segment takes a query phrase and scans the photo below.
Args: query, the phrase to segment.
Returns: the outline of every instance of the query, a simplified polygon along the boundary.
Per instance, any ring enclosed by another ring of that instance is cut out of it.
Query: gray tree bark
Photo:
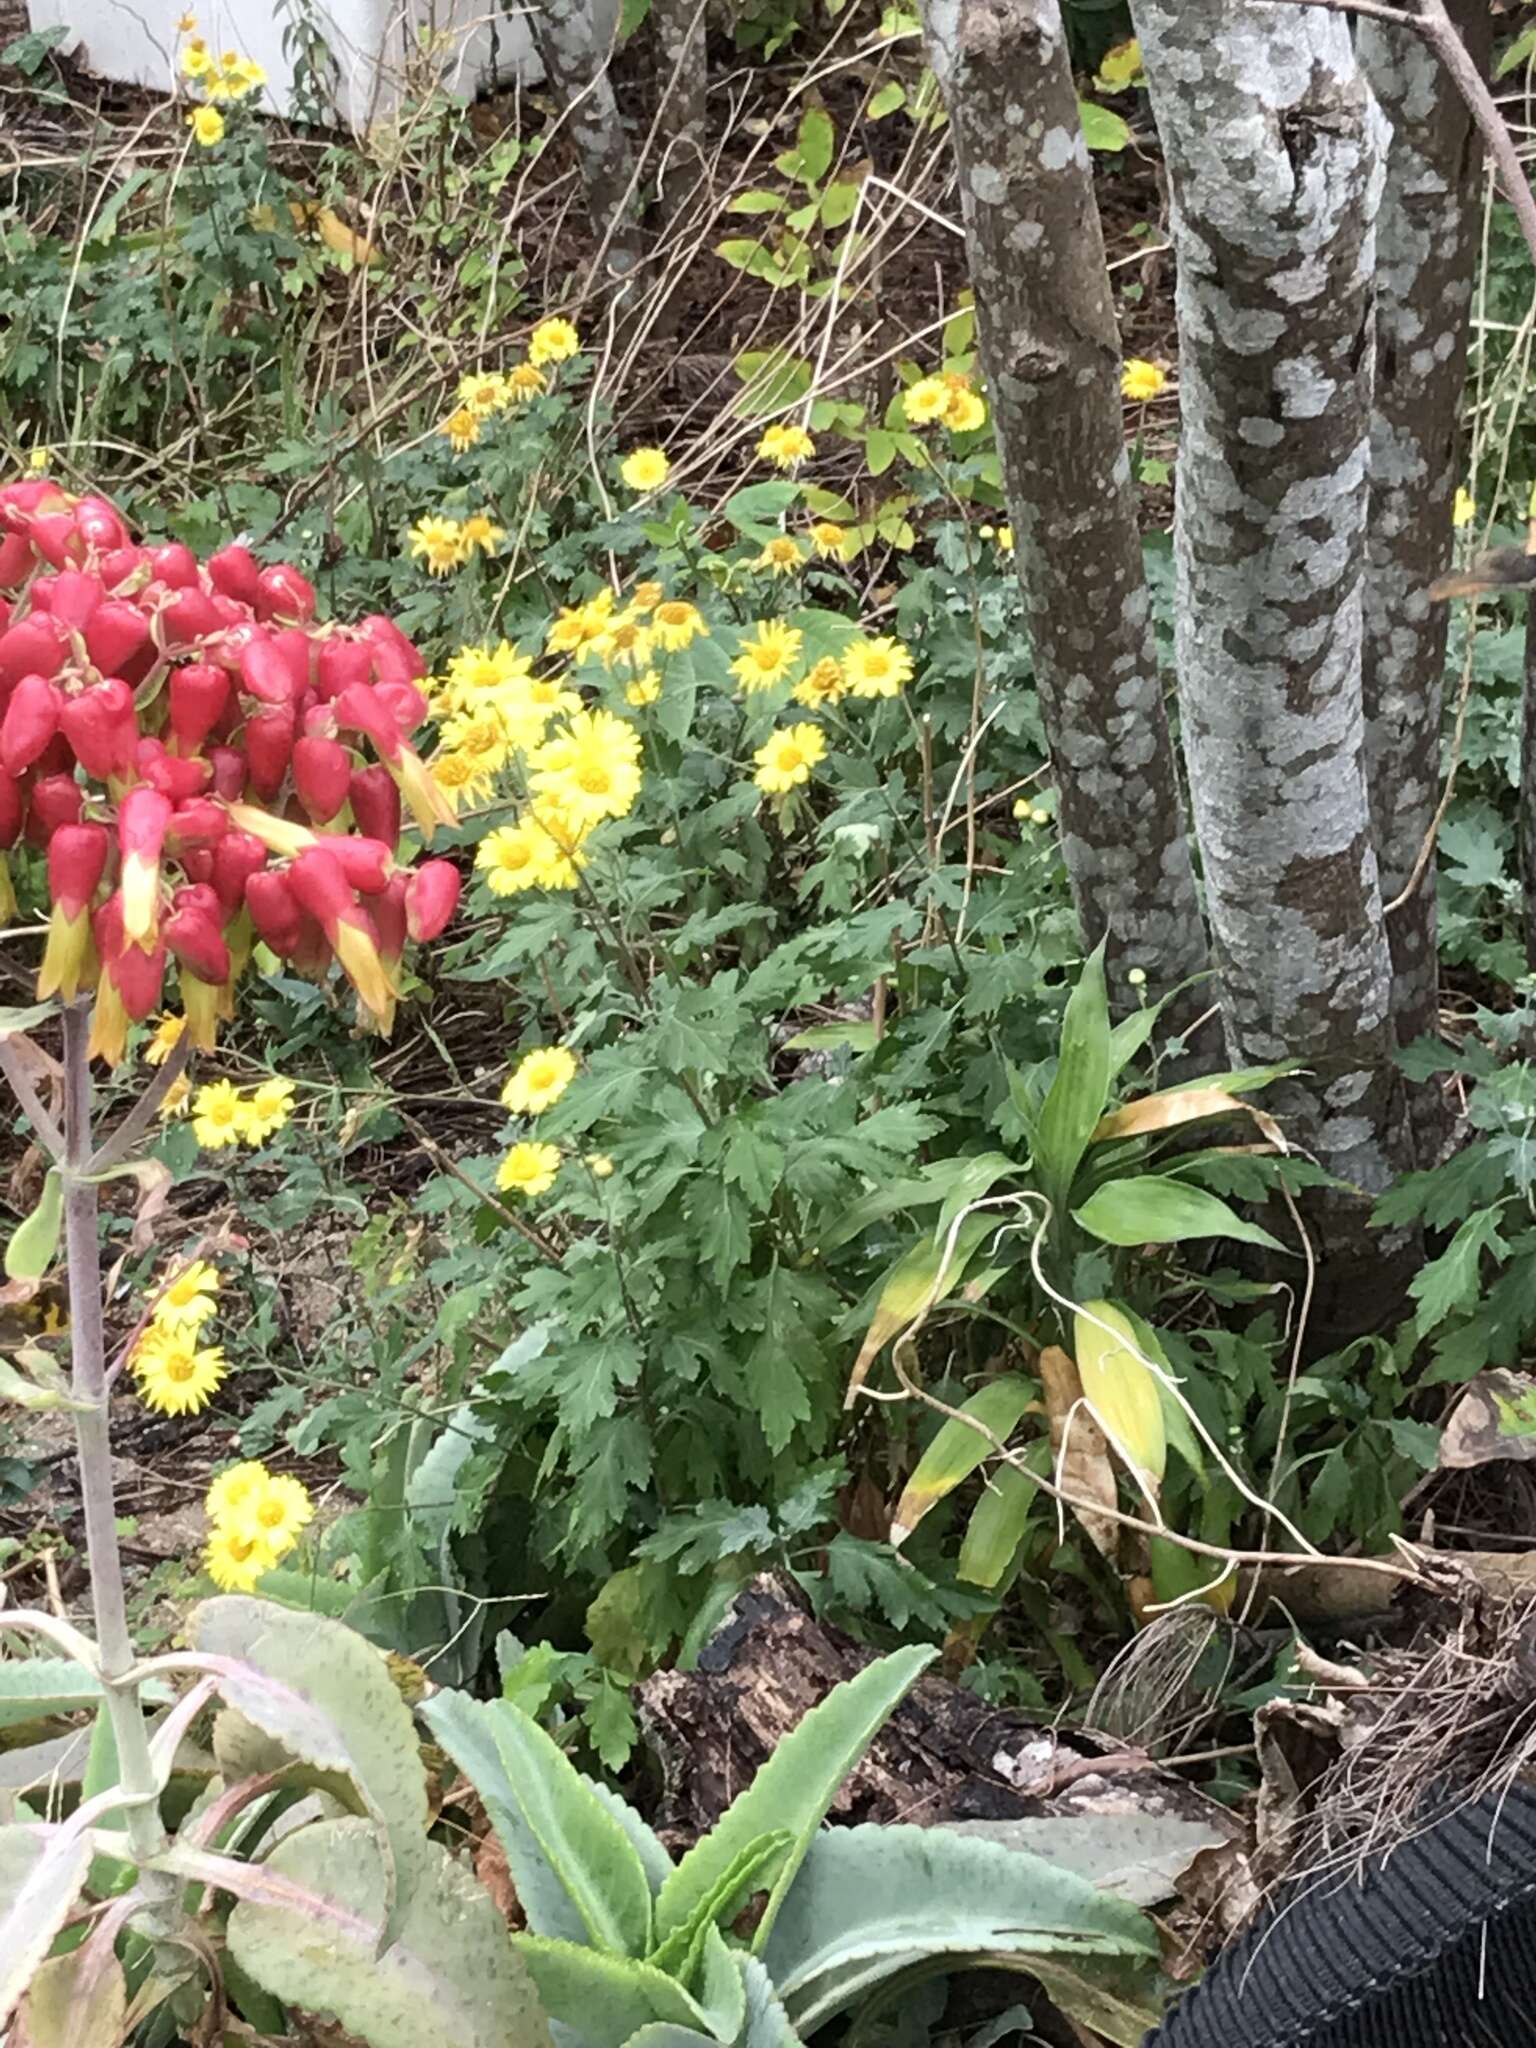
[[[539,0],[528,18],[533,39],[553,91],[562,106],[596,231],[604,243],[604,269],[612,279],[625,280],[640,261],[642,250],[634,160],[608,75],[609,40],[600,33],[593,0]]]
[[[1439,799],[1441,706],[1448,614],[1427,592],[1451,561],[1451,508],[1460,472],[1458,424],[1478,248],[1481,146],[1470,112],[1432,48],[1416,34],[1367,19],[1357,29],[1357,58],[1393,131],[1376,241],[1377,329],[1375,388],[1370,435],[1370,532],[1364,600],[1363,674],[1367,777],[1383,898],[1393,905],[1411,882]],[[1435,864],[1431,857],[1408,898],[1386,913],[1393,971],[1392,1008],[1398,1042],[1405,1045],[1435,1032],[1439,1021]],[[1431,1164],[1443,1135],[1442,1095],[1432,1086],[1410,1097],[1419,1163]],[[1487,0],[1451,0],[1473,59],[1485,68],[1492,44]]]
[[[1388,135],[1341,16],[1244,0],[1135,0],[1134,13],[1170,178],[1177,263],[1182,425],[1176,489],[1177,651],[1184,737],[1231,1054],[1239,1065],[1299,1056],[1309,1072],[1286,1082],[1281,1101],[1297,1137],[1337,1176],[1370,1194],[1384,1187],[1407,1150],[1401,1088],[1392,1064],[1391,969],[1366,789],[1361,664],[1373,348],[1374,239]],[[1329,1249],[1364,1232],[1365,1202],[1327,1216]]]
[[[670,226],[683,213],[707,171],[707,87],[706,30],[707,0],[652,0],[650,19],[655,39],[659,115],[657,131],[662,151],[660,194],[666,224]]]
[[[1111,996],[1122,1009],[1133,999],[1124,976],[1139,966],[1157,995],[1208,966],[1174,753],[1167,726],[1119,395],[1120,348],[1091,173],[1057,0],[927,0],[926,25],[929,57],[951,116],[980,345],[1033,646],[1035,679],[1058,785],[1061,843],[1087,942],[1107,933]],[[1210,1002],[1202,985],[1172,1018],[1177,1029]]]

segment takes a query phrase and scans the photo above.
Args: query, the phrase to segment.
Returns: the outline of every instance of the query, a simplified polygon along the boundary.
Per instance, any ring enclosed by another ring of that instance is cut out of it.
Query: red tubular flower
[[[197,662],[172,670],[168,683],[168,719],[175,752],[194,754],[218,723],[230,699],[230,682],[225,670],[210,662]]]
[[[393,619],[383,614],[367,615],[358,625],[359,636],[371,642],[376,649],[389,648],[392,652],[383,666],[376,668],[376,674],[388,677],[398,674],[407,680],[419,680],[428,674],[428,664],[417,648],[401,630]]]
[[[457,907],[462,889],[462,876],[452,862],[442,859],[428,861],[411,873],[406,887],[405,903],[409,936],[420,943],[438,937],[450,921]]]
[[[97,495],[87,494],[79,499],[74,508],[74,519],[79,532],[90,548],[100,553],[126,546],[130,537],[119,511],[106,499]]]
[[[349,799],[351,775],[350,755],[338,741],[327,737],[306,736],[297,739],[293,745],[292,764],[295,790],[306,813],[317,824],[327,824],[338,815]],[[0,756],[3,756],[3,727],[0,727]]]
[[[34,514],[29,529],[33,545],[43,559],[56,568],[79,566],[85,558],[86,545],[79,531],[72,510]]]
[[[258,935],[271,951],[285,958],[291,958],[299,947],[302,933],[301,910],[294,897],[286,874],[275,870],[262,869],[251,872],[245,882],[245,902]]]
[[[351,684],[367,685],[372,673],[372,649],[367,643],[330,636],[319,643],[316,659],[316,687],[322,700],[330,701]]]
[[[166,846],[168,851],[180,857],[194,849],[214,847],[228,835],[230,828],[228,813],[224,806],[209,796],[197,795],[176,803],[167,833]]]
[[[230,973],[230,950],[221,930],[222,909],[214,890],[206,885],[192,884],[177,890],[172,909],[164,921],[163,932],[166,945],[182,966],[203,981],[218,986],[228,981]]]
[[[82,571],[66,570],[50,578],[38,578],[30,589],[33,612],[47,611],[58,625],[72,631],[83,631],[103,602],[104,590],[100,577]]]
[[[102,781],[118,780],[134,772],[138,728],[132,690],[121,678],[110,678],[64,701],[60,716],[60,728],[87,775]]]
[[[82,982],[90,980],[91,902],[104,874],[111,849],[111,837],[106,825],[89,823],[60,826],[48,844],[47,871],[51,905],[49,930],[37,984],[39,1001],[59,993],[67,1003],[75,1000]]]
[[[151,633],[150,621],[140,609],[128,599],[106,599],[96,607],[83,628],[86,647],[93,665],[104,675],[133,677],[137,660],[150,645]]]
[[[14,846],[20,836],[25,810],[25,800],[19,780],[0,769],[0,850]]]
[[[293,697],[296,701],[310,689],[311,681],[313,643],[308,633],[295,626],[281,627],[272,635],[272,642],[285,664],[291,681]]]
[[[456,816],[418,754],[405,742],[396,719],[374,689],[364,686],[350,686],[334,701],[338,725],[345,729],[361,731],[371,740],[410,808],[424,839],[430,843],[438,824],[453,825]]]
[[[62,700],[57,685],[38,674],[21,678],[11,693],[0,722],[0,766],[13,775],[19,775],[43,756],[58,729]]]
[[[312,585],[296,568],[288,564],[277,564],[262,569],[257,579],[258,591],[254,601],[258,617],[264,620],[278,618],[306,622],[313,618],[316,606],[316,594]]]
[[[226,624],[213,597],[199,587],[194,585],[178,592],[160,612],[160,628],[163,644],[168,650],[199,645],[209,636],[219,632]]]
[[[154,945],[159,923],[159,888],[162,851],[173,811],[170,799],[144,784],[127,791],[118,808],[118,840],[122,861],[120,887],[124,939],[131,945],[146,949]]]
[[[0,638],[0,687],[16,684],[24,675],[35,674],[51,678],[57,674],[65,659],[65,644],[59,628],[47,614],[33,614],[8,626]]]
[[[212,555],[207,562],[208,574],[216,590],[222,594],[254,607],[260,594],[260,567],[250,550],[240,545],[231,545]]]
[[[276,706],[290,705],[299,693],[289,661],[270,635],[263,632],[252,634],[241,647],[239,661],[242,688],[264,704]]]
[[[178,590],[196,588],[200,582],[200,573],[197,558],[191,549],[180,543],[169,543],[148,550],[148,559],[153,577],[169,588]]]
[[[275,797],[285,779],[293,751],[295,731],[295,714],[291,704],[271,704],[250,713],[244,724],[245,753],[251,789],[264,803]]]
[[[385,1031],[392,1014],[396,990],[379,955],[376,935],[368,916],[357,902],[340,864],[327,849],[316,847],[300,853],[289,870],[289,887],[300,908],[316,919],[364,1005]]]
[[[379,681],[374,685],[375,693],[394,718],[402,734],[411,735],[426,721],[429,708],[425,696],[413,681],[398,680],[394,681]]]
[[[0,589],[13,590],[19,588],[34,565],[36,557],[29,538],[22,533],[12,533],[0,538]]]
[[[231,830],[213,847],[210,880],[223,910],[226,921],[232,919],[246,902],[247,883],[251,877],[265,869],[268,855],[260,840],[248,832]]]
[[[128,590],[139,591],[153,576],[146,551],[139,547],[129,546],[104,553],[98,564],[98,575],[104,590],[110,594],[121,594]]]
[[[175,804],[206,792],[211,782],[213,771],[210,763],[201,757],[184,758],[168,753],[160,740],[147,736],[139,740],[134,756],[139,777]]]
[[[402,957],[408,933],[406,902],[410,876],[404,871],[397,871],[390,878],[383,892],[371,901],[370,910],[378,934],[380,954],[387,970],[393,970]]]
[[[353,770],[350,780],[350,798],[354,821],[361,833],[384,844],[393,852],[398,848],[401,825],[401,805],[400,792],[388,770],[380,764]]]
[[[359,893],[372,896],[384,891],[394,868],[391,852],[382,842],[345,834],[328,835],[318,842],[341,868],[349,886]]]
[[[28,842],[38,847],[47,847],[56,829],[79,822],[83,806],[83,791],[72,774],[51,774],[37,779],[32,783],[27,805],[25,829]]]
[[[226,802],[237,802],[244,794],[246,778],[246,757],[235,747],[219,745],[209,749],[208,758],[213,771],[213,789],[215,794]]]
[[[121,893],[115,891],[93,916],[92,929],[101,968],[93,1014],[89,1052],[113,1067],[123,1057],[129,1021],[141,1021],[158,1005],[162,990],[166,955],[163,944],[147,951],[126,940]]]

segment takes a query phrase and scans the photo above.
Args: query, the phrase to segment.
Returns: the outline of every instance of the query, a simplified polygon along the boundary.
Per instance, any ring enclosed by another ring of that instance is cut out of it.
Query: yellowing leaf
[[[1163,1411],[1156,1377],[1142,1360],[1140,1343],[1126,1314],[1107,1300],[1087,1302],[1074,1320],[1076,1360],[1086,1402],[1114,1449],[1154,1494],[1163,1476],[1166,1462],[1166,1438]]]
[[[352,228],[330,207],[318,203],[291,201],[289,209],[296,226],[310,226],[322,242],[335,253],[350,256],[357,265],[375,265],[380,259],[371,242]]]
[[[929,1444],[907,1482],[892,1519],[889,1541],[898,1549],[926,1513],[967,1478],[996,1449],[993,1439],[1003,1445],[1034,1398],[1035,1389],[1029,1382],[1015,1375],[1004,1375],[987,1383],[960,1406],[959,1415],[973,1418],[981,1429],[953,1417],[947,1419]]]
[[[1103,91],[1118,92],[1145,82],[1139,40],[1133,37],[1114,46],[1106,52],[1100,63],[1095,82]]]
[[[1155,1133],[1219,1115],[1238,1113],[1251,1116],[1270,1143],[1282,1151],[1287,1150],[1284,1137],[1275,1121],[1249,1103],[1219,1087],[1206,1087],[1166,1090],[1137,1099],[1102,1117],[1092,1132],[1092,1142]]]
[[[1084,1403],[1084,1389],[1076,1363],[1064,1350],[1050,1345],[1040,1353],[1039,1366],[1049,1420],[1052,1453],[1062,1491],[1078,1503],[1072,1511],[1099,1553],[1114,1562],[1119,1549],[1119,1525],[1110,1514],[1096,1511],[1117,1507],[1117,1487],[1104,1433]]]
[[[887,1341],[924,1315],[939,1299],[956,1288],[968,1263],[984,1237],[996,1228],[996,1218],[978,1214],[966,1217],[955,1232],[937,1238],[925,1236],[891,1267],[877,1299],[865,1338],[855,1363],[845,1398],[845,1407],[851,1406],[874,1360]]]

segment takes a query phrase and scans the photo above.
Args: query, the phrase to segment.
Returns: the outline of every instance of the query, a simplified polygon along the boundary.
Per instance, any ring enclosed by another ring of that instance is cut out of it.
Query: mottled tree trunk
[[[1278,1092],[1294,1133],[1332,1172],[1368,1194],[1384,1187],[1406,1151],[1406,1120],[1392,1056],[1391,971],[1365,780],[1361,655],[1373,350],[1374,229],[1383,183],[1387,127],[1356,64],[1348,25],[1340,15],[1249,0],[1137,0],[1134,11],[1169,174],[1177,264],[1182,428],[1176,484],[1177,648],[1184,738],[1231,1052],[1239,1065],[1298,1057],[1308,1069]],[[1366,1204],[1360,1200],[1325,1217],[1329,1252],[1361,1244]]]
[[[1536,591],[1527,600],[1518,831],[1522,903],[1522,927],[1526,961],[1532,972],[1536,972]]]
[[[608,74],[609,38],[600,32],[593,0],[540,0],[528,17],[534,42],[550,84],[563,109],[597,233],[604,242],[604,269],[614,279],[625,279],[640,262],[641,248],[634,162]]]
[[[1057,0],[929,0],[926,24],[930,58],[951,115],[982,359],[992,406],[1021,583],[1030,621],[1036,684],[1056,775],[1063,854],[1087,940],[1108,934],[1112,994],[1125,1006],[1127,970],[1142,967],[1154,992],[1166,990],[1207,966],[1207,944],[1195,889],[1175,760],[1166,723],[1119,392],[1120,349],[1091,174]],[[1210,999],[1202,987],[1182,1007],[1186,1023]]]
[[[707,0],[652,0],[650,17],[655,41],[659,117],[657,131],[662,156],[660,191],[664,222],[670,226],[683,213],[707,171],[706,149],[707,135],[706,108],[707,75],[706,36]]]
[[[1448,613],[1426,593],[1449,563],[1452,541],[1451,510],[1459,473],[1458,427],[1477,254],[1481,148],[1470,113],[1433,50],[1416,34],[1366,19],[1358,28],[1357,58],[1393,130],[1377,234],[1376,375],[1370,439],[1370,535],[1364,602],[1363,676],[1368,784],[1382,893],[1389,906],[1407,889],[1432,822],[1440,785],[1440,715]],[[1439,1022],[1435,863],[1430,858],[1409,897],[1386,914],[1393,969],[1392,1011],[1400,1045],[1433,1034]],[[1419,1163],[1430,1164],[1443,1136],[1442,1094],[1429,1086],[1410,1099]],[[1485,65],[1492,36],[1486,0],[1453,0],[1473,57]]]

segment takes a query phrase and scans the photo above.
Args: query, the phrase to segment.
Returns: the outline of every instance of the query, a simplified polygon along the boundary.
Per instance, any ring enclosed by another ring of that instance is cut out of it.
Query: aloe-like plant
[[[1042,1858],[939,1830],[905,1826],[823,1829],[836,1792],[935,1652],[906,1648],[877,1661],[838,1687],[787,1736],[709,1833],[675,1863],[653,1831],[619,1798],[578,1771],[554,1740],[514,1704],[442,1691],[419,1710],[440,1743],[475,1786],[504,1848],[528,1927],[514,1940],[565,2048],[789,2048],[835,2016],[854,2012],[895,1975],[921,1965],[956,1967],[984,1958],[1146,1958],[1157,1953],[1153,1929],[1142,1914]]]

